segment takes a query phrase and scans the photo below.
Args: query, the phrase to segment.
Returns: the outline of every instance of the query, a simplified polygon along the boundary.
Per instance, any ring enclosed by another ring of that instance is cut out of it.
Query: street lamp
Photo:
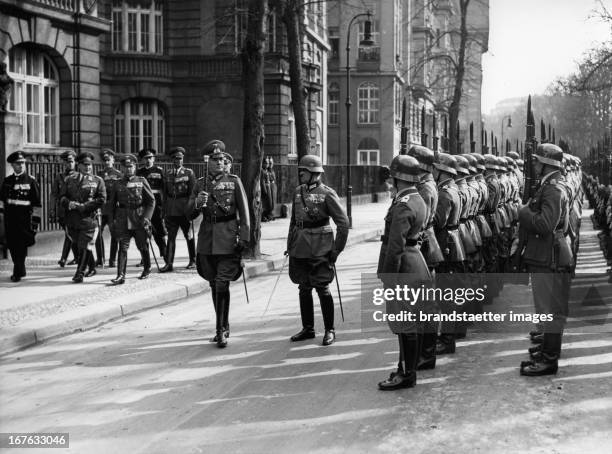
[[[350,67],[349,63],[350,55],[350,36],[351,28],[355,20],[361,17],[367,16],[367,19],[364,23],[364,39],[360,41],[360,46],[365,47],[371,47],[374,43],[371,37],[371,29],[372,25],[371,18],[372,14],[369,10],[367,13],[361,13],[354,16],[350,21],[347,29],[346,52],[346,100],[345,104],[346,108],[346,132],[347,160],[346,164],[347,178],[347,189],[346,193],[347,201],[347,213],[349,221],[349,228],[352,228],[352,197],[351,174],[351,130],[350,111],[351,107],[350,90]]]
[[[502,149],[504,149],[504,120],[507,119],[508,119],[507,126],[507,128],[512,128],[512,123],[510,114],[506,116],[504,116],[501,121],[501,139]],[[505,150],[504,153],[505,155]],[[499,151],[498,154],[499,156]]]

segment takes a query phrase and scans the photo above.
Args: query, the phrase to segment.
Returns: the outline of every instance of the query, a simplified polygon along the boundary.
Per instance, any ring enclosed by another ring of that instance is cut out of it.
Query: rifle
[[[405,96],[402,102],[401,125],[400,149],[400,154],[403,155],[407,154],[408,129],[406,125],[406,100]]]
[[[526,129],[524,171],[524,182],[522,202],[523,205],[527,204],[532,196],[533,190],[533,180],[532,157],[533,152],[537,144],[537,140],[535,136],[535,121],[531,106],[531,97],[529,95],[527,109],[527,120]],[[527,243],[526,235],[519,222],[518,239],[517,247],[512,255],[510,264],[511,272],[516,273],[525,272],[525,268],[522,262],[522,255]],[[515,282],[518,283],[528,284],[528,278],[526,282]]]

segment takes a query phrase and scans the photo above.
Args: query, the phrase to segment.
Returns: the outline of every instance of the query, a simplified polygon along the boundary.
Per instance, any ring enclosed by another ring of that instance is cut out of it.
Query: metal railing
[[[51,191],[52,185],[57,175],[63,172],[65,165],[61,162],[48,162],[32,161],[27,163],[27,170],[40,184],[42,210],[41,231],[60,230],[59,224],[50,220],[49,216],[52,209],[51,202]],[[351,180],[354,195],[373,193],[379,191],[382,183],[380,166],[362,166],[356,165],[351,167]],[[298,183],[298,170],[296,165],[275,165],[274,170],[276,182],[276,203],[290,203],[293,192]],[[324,165],[325,172],[322,179],[324,183],[331,187],[341,196],[346,196],[346,165]],[[184,163],[184,167],[192,169],[197,179],[204,176],[206,170],[204,162],[190,162]],[[172,170],[172,163],[161,161],[155,163],[167,171]],[[232,173],[241,176],[241,163],[234,163],[232,167]],[[94,163],[94,174],[101,173],[104,164]]]

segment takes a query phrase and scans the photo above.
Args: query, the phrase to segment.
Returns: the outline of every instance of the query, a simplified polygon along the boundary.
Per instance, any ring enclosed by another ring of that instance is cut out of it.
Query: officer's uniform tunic
[[[333,270],[326,255],[333,250],[340,252],[344,249],[348,234],[348,218],[335,191],[327,186],[319,182],[311,185],[301,185],[296,188],[293,199],[292,215],[289,228],[287,248],[290,257],[289,274],[292,282],[308,288],[326,287],[333,279]],[[333,230],[329,222],[331,216],[337,228],[337,236],[335,240]]]
[[[202,277],[213,284],[217,284],[227,287],[229,281],[234,281],[240,277],[242,270],[240,262],[241,257],[237,249],[239,239],[247,243],[250,239],[250,222],[247,199],[244,188],[239,177],[232,174],[222,173],[214,176],[203,177],[197,180],[188,203],[197,216],[200,212],[204,215],[198,232],[197,251],[197,270]],[[210,193],[205,208],[195,209],[195,200],[198,194],[203,191]]]
[[[115,182],[113,190],[109,199],[109,204],[114,208],[109,214],[109,222],[115,235],[119,241],[120,252],[127,253],[131,238],[135,239],[136,246],[141,251],[148,251],[148,235],[145,224],[151,220],[155,205],[155,199],[152,191],[147,181],[144,177],[134,175],[130,176],[126,175]]]
[[[96,242],[96,250],[98,262],[102,260],[104,244],[103,237],[104,228],[109,225],[109,217],[114,208],[110,202],[110,196],[113,190],[115,183],[120,180],[123,176],[121,172],[113,167],[106,167],[97,175],[103,179],[105,185],[107,197],[107,201],[102,208],[101,213],[101,229],[99,233],[99,241]],[[116,254],[118,238],[114,237],[114,232],[109,228],[111,235],[110,260],[114,262]]]
[[[195,176],[192,170],[181,166],[179,169],[173,168],[166,173],[164,194],[165,200],[164,206],[166,226],[168,231],[168,253],[169,263],[172,263],[174,256],[177,234],[180,227],[188,243],[195,241],[190,228],[189,198],[192,193],[195,182]]]
[[[444,261],[444,257],[441,250],[436,237],[433,226],[438,203],[438,191],[437,186],[431,174],[427,173],[417,185],[417,189],[420,195],[423,199],[426,205],[426,225],[422,233],[422,240],[421,251],[430,269],[436,267],[439,263]]]
[[[155,208],[151,219],[152,229],[152,235],[160,251],[161,257],[165,256],[166,244],[164,237],[168,234],[164,221],[163,205],[164,177],[164,172],[161,167],[153,165],[150,168],[142,167],[137,170],[136,175],[145,177],[155,197]]]
[[[6,241],[14,264],[13,275],[16,279],[26,276],[25,261],[28,247],[33,245],[35,241],[36,228],[40,222],[41,206],[39,185],[35,179],[25,171],[18,175],[14,174],[5,177],[0,190],[0,213],[4,212],[4,222]]]
[[[529,203],[520,210],[519,221],[527,235],[527,239],[523,260],[532,276],[532,286],[536,313],[549,313],[553,315],[553,322],[544,321],[543,326],[545,335],[554,333],[552,345],[543,345],[543,351],[557,358],[561,348],[561,335],[568,312],[568,305],[570,278],[570,262],[563,263],[563,257],[572,256],[567,243],[568,203],[567,196],[559,181],[561,177],[558,172],[552,172],[543,178],[537,191]],[[568,254],[563,253],[566,246]]]
[[[411,287],[430,286],[432,282],[432,276],[418,246],[418,241],[420,233],[427,223],[427,206],[416,188],[406,188],[397,194],[390,207],[385,218],[385,228],[379,257],[377,273],[386,288],[395,288],[398,284],[401,288],[406,285]],[[412,311],[425,308],[418,305],[413,305],[403,301],[392,300],[387,302],[386,309],[388,314],[398,314],[402,311]],[[407,321],[388,321],[389,327],[394,334],[417,332],[418,323]]]
[[[88,250],[88,245],[94,242],[98,233],[98,227],[96,219],[97,210],[103,207],[106,200],[106,191],[104,182],[100,177],[93,175],[89,175],[78,172],[73,176],[69,177],[65,180],[65,186],[61,198],[61,203],[66,211],[66,223],[70,237],[77,245],[80,254]],[[69,207],[70,202],[77,202],[79,205],[71,210]]]

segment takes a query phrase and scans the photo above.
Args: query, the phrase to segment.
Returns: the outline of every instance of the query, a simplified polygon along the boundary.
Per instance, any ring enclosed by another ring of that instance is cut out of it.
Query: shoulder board
[[[228,177],[236,179],[240,179],[240,177],[238,177],[238,176],[234,174],[228,174],[230,173],[226,174],[227,176]]]
[[[417,194],[407,194],[403,196],[398,200],[398,202],[403,203],[407,203],[411,197],[412,196]]]
[[[197,181],[204,181],[206,180],[206,176],[205,176],[198,178]]]

